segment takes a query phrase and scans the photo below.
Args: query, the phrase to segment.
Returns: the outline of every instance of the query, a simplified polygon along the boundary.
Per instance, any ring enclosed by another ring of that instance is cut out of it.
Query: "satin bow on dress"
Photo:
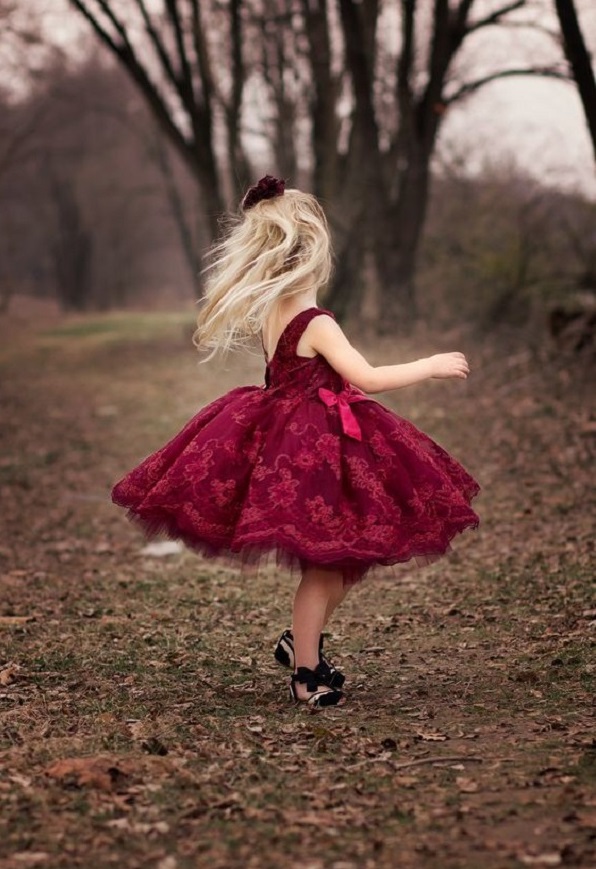
[[[332,407],[337,405],[343,432],[348,436],[358,441],[362,441],[362,434],[360,426],[350,406],[353,403],[369,400],[367,396],[358,392],[351,392],[347,386],[337,394],[329,389],[322,387],[318,389],[318,394],[320,398],[326,406]]]

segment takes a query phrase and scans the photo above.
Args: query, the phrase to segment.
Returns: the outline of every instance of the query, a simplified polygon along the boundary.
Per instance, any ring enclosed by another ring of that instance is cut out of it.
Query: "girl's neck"
[[[283,298],[277,301],[276,307],[279,313],[283,315],[297,313],[310,307],[317,307],[317,290],[312,288],[308,288],[301,292],[288,298]]]

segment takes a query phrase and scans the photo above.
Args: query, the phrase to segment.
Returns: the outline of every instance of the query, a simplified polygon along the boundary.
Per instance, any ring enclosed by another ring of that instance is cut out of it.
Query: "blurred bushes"
[[[437,325],[450,325],[459,320],[472,323],[482,331],[501,325],[531,325],[545,322],[547,312],[552,306],[566,304],[580,292],[596,293],[596,204],[577,194],[546,187],[514,168],[500,166],[476,178],[452,177],[435,179],[418,276],[422,316],[428,310]]]
[[[47,69],[44,78],[27,97],[18,102],[0,93],[0,297],[6,309],[11,294],[18,293],[58,299],[65,311],[107,309],[132,303],[142,305],[157,297],[168,296],[173,304],[193,297],[195,263],[190,264],[181,237],[180,220],[198,247],[199,221],[196,190],[185,169],[159,138],[154,122],[132,84],[121,70],[92,56],[84,65],[71,68],[63,63]]]

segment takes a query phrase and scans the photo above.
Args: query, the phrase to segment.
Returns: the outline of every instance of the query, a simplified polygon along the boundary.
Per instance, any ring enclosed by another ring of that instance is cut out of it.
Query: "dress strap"
[[[316,317],[322,315],[326,315],[335,319],[333,313],[325,309],[313,307],[305,310],[301,312],[291,321],[282,337],[284,344],[284,349],[293,354],[295,354],[299,341],[310,322]]]

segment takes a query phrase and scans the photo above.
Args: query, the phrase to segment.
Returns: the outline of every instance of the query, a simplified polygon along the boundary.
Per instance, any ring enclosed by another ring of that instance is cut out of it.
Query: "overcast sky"
[[[535,77],[501,79],[487,85],[464,104],[453,109],[445,120],[440,149],[463,148],[469,156],[471,168],[479,168],[486,163],[502,162],[517,164],[546,183],[582,191],[596,199],[596,175],[593,151],[582,107],[575,83]],[[551,38],[525,28],[515,29],[493,27],[475,35],[467,51],[465,72],[484,72],[514,66],[549,65],[561,52]],[[519,21],[534,19],[539,26],[558,34],[559,28],[552,0],[535,0],[533,16],[523,9],[515,14]],[[583,32],[592,54],[596,58],[596,0],[576,0]],[[502,0],[478,0],[493,8],[503,6]]]
[[[524,78],[501,81],[488,85],[462,108],[454,108],[445,121],[439,150],[462,149],[469,156],[471,168],[480,169],[485,163],[511,162],[522,167],[545,183],[583,191],[586,195],[596,199],[596,175],[593,151],[580,101],[575,87],[567,83],[549,80]]]

